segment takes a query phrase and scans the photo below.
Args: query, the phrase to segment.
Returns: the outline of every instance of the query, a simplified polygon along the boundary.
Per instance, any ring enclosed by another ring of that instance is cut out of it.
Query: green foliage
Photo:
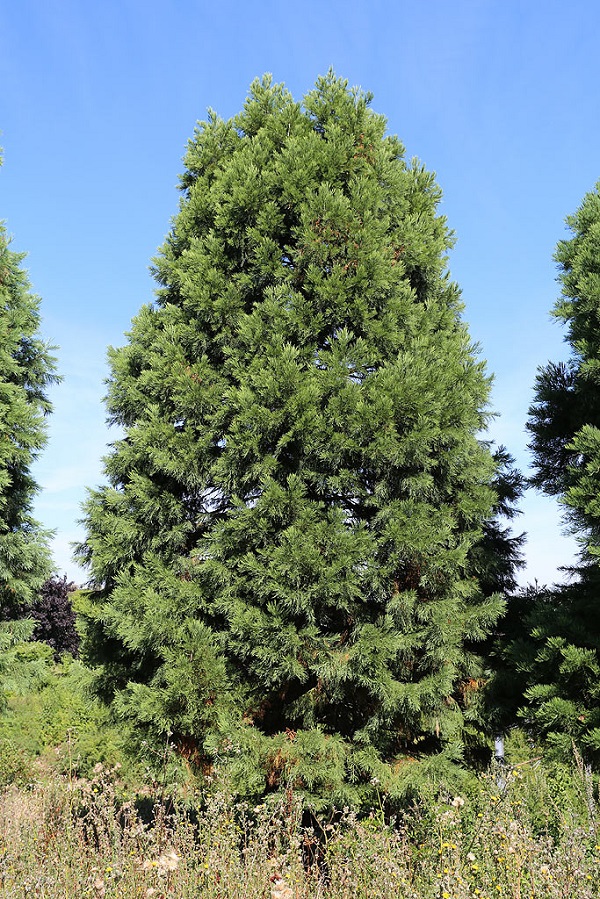
[[[530,411],[529,427],[536,466],[535,484],[547,493],[560,496],[574,531],[581,539],[584,557],[595,557],[600,517],[597,505],[600,406],[597,387],[600,376],[600,347],[598,333],[600,318],[600,184],[588,194],[576,214],[566,219],[573,237],[559,242],[555,256],[558,263],[562,294],[555,304],[553,315],[567,326],[566,340],[570,345],[572,354],[567,363],[550,363],[540,370],[536,383],[535,401]]]
[[[12,738],[9,707],[11,703],[20,702],[23,698],[28,722],[31,709],[29,701],[32,696],[47,683],[50,677],[51,650],[45,645],[29,642],[35,623],[29,620],[0,622],[0,785],[25,782],[32,776],[33,758],[30,745],[18,735],[17,741]]]
[[[50,559],[47,543],[48,534],[42,531],[32,517],[32,505],[37,487],[31,475],[31,466],[45,442],[44,418],[50,410],[46,390],[55,379],[53,357],[38,335],[39,321],[39,300],[31,292],[27,277],[21,267],[23,256],[12,251],[6,230],[0,221],[0,709],[5,701],[5,693],[12,688],[12,679],[16,673],[21,673],[22,666],[15,665],[15,645],[18,639],[26,639],[30,634],[29,623],[6,625],[6,620],[20,617],[20,610],[32,597],[49,573]]]
[[[532,732],[547,739],[553,750],[563,757],[571,754],[573,741],[590,761],[600,759],[600,695],[598,685],[600,670],[600,616],[596,599],[600,580],[598,558],[600,543],[600,410],[598,385],[600,373],[600,185],[587,195],[576,214],[566,219],[573,236],[559,242],[556,253],[562,292],[553,314],[565,324],[572,357],[565,363],[550,363],[539,371],[529,423],[536,469],[533,481],[543,492],[560,497],[569,526],[580,542],[581,562],[572,572],[571,583],[551,590],[531,591],[524,609],[527,638],[516,638],[507,655],[519,666],[527,703],[520,713]]]
[[[31,294],[26,276],[20,266],[23,256],[10,251],[6,230],[0,225],[0,418],[4,436],[0,444],[0,609],[12,609],[32,598],[33,591],[41,585],[50,565],[45,534],[41,532],[31,517],[32,503],[37,487],[31,476],[30,467],[45,442],[44,416],[51,410],[45,390],[55,379],[53,358],[37,333],[39,325],[39,299]]]
[[[80,663],[65,657],[61,664],[52,665],[52,649],[44,644],[22,644],[22,653],[35,651],[38,656],[43,657],[45,667],[36,681],[21,685],[21,690],[12,694],[8,704],[0,718],[0,782],[4,783],[30,781],[48,769],[79,776],[90,776],[98,763],[108,766],[120,765],[125,781],[141,781],[141,770],[133,758],[133,750],[127,729],[111,720],[107,709],[89,694],[89,674]],[[23,666],[30,672],[32,667],[29,660],[23,660]]]
[[[7,623],[0,623],[0,711],[6,706],[6,694],[14,684],[15,663],[14,654],[15,646],[22,641],[30,637],[34,626],[32,622],[23,621]]]
[[[441,194],[432,176],[415,160],[407,164],[400,141],[385,134],[385,119],[369,110],[370,97],[329,73],[300,104],[267,77],[254,82],[242,113],[226,122],[214,114],[198,126],[185,157],[181,207],[155,266],[157,300],[139,311],[125,347],[110,351],[109,416],[124,432],[105,461],[108,485],[91,492],[86,508],[87,537],[79,553],[97,584],[87,604],[84,655],[96,668],[96,687],[120,715],[157,736],[169,730],[183,753],[207,769],[227,745],[239,747],[232,765],[250,793],[283,787],[290,781],[316,804],[323,795],[363,801],[376,779],[395,795],[411,789],[417,771],[450,778],[462,761],[464,732],[485,674],[476,647],[494,626],[504,606],[494,588],[512,573],[489,568],[490,555],[478,551],[499,507],[494,482],[499,464],[478,436],[485,425],[489,383],[462,320],[460,294],[445,268],[452,237],[437,209]]]

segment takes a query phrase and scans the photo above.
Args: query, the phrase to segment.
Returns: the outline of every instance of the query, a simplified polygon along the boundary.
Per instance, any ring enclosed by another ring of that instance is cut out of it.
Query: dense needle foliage
[[[157,733],[169,731],[182,753],[208,770],[213,758],[229,755],[239,789],[258,792],[290,783],[308,794],[342,800],[368,795],[378,781],[390,792],[402,792],[420,769],[449,777],[463,757],[465,730],[476,714],[484,673],[476,648],[498,620],[504,601],[491,587],[511,580],[511,568],[494,567],[484,546],[502,535],[493,521],[500,504],[494,486],[498,463],[478,436],[485,425],[489,382],[462,320],[460,294],[445,268],[452,237],[437,209],[441,194],[431,174],[415,161],[408,163],[399,139],[386,135],[386,120],[369,109],[370,97],[329,73],[300,104],[268,78],[254,82],[241,114],[226,122],[213,113],[198,127],[185,155],[181,207],[154,267],[159,286],[155,303],[141,308],[124,347],[110,352],[109,416],[124,431],[104,462],[108,485],[91,492],[86,508],[87,537],[80,551],[96,583],[87,615],[86,657],[96,668],[96,686],[120,714]]]
[[[32,631],[29,623],[13,621],[8,625],[7,619],[17,619],[24,605],[31,600],[49,572],[50,561],[46,535],[32,517],[32,504],[38,488],[31,474],[31,465],[46,441],[45,417],[50,410],[46,389],[55,380],[53,359],[39,335],[39,299],[31,293],[27,277],[21,265],[23,255],[12,252],[6,228],[0,222],[0,704],[7,679],[13,667],[13,648]]]
[[[600,390],[600,186],[585,196],[582,206],[567,221],[573,235],[559,242],[556,253],[562,293],[554,308],[554,315],[567,326],[566,338],[572,353],[566,363],[548,363],[539,373],[529,423],[536,469],[534,484],[548,494],[560,497],[568,524],[581,543],[580,563],[572,573],[571,584],[530,595],[525,620],[533,640],[515,642],[510,658],[511,664],[519,668],[527,685],[528,706],[522,712],[531,729],[569,754],[574,739],[588,758],[600,759],[600,608],[597,597],[600,586]]]
[[[6,231],[0,224],[0,421],[2,428],[0,443],[0,604],[4,609],[17,607],[31,598],[34,591],[41,585],[49,565],[46,535],[41,532],[31,515],[33,499],[38,488],[31,474],[31,464],[45,443],[46,435],[44,417],[51,410],[46,390],[54,378],[54,362],[38,333],[39,321],[39,299],[31,294],[26,276],[20,265],[23,256],[12,251]]]

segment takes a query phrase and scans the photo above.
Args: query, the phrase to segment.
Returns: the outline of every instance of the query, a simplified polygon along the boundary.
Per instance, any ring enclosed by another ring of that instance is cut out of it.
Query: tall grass
[[[160,789],[130,797],[124,795],[117,770],[98,767],[86,780],[55,775],[25,788],[8,787],[0,796],[0,897],[119,897],[235,899],[351,899],[401,897],[405,899],[459,899],[592,897],[600,895],[600,854],[597,792],[589,772],[580,763],[578,769],[554,771],[550,778],[540,766],[528,765],[480,777],[466,796],[434,795],[413,804],[392,822],[384,814],[385,803],[361,821],[348,809],[320,823],[318,835],[302,826],[301,801],[291,790],[254,807],[234,801],[222,787],[176,801],[166,799]]]

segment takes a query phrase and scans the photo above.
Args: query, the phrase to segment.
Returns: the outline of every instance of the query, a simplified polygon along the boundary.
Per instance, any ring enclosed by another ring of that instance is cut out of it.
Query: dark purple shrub
[[[74,585],[67,582],[66,576],[60,577],[54,575],[43,583],[37,598],[28,609],[29,616],[38,622],[32,636],[33,640],[47,643],[54,651],[55,661],[64,653],[68,652],[77,658],[79,647],[79,635],[75,626],[75,613],[72,607],[70,596]]]

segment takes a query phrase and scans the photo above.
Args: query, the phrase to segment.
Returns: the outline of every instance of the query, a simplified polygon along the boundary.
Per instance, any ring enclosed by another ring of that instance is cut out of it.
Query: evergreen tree
[[[407,164],[400,141],[385,134],[386,120],[369,109],[370,97],[329,73],[300,104],[267,77],[253,83],[242,113],[226,122],[211,112],[189,143],[181,183],[182,205],[154,268],[159,287],[155,304],[142,307],[123,348],[110,351],[109,416],[124,432],[105,461],[108,485],[91,492],[86,508],[87,538],[80,551],[96,583],[86,630],[86,657],[97,666],[97,688],[121,714],[155,731],[170,731],[181,750],[205,764],[229,746],[240,784],[256,792],[288,782],[310,794],[357,799],[375,778],[391,791],[402,791],[417,769],[449,774],[462,759],[464,726],[483,675],[475,644],[487,635],[503,609],[503,599],[480,588],[474,554],[494,513],[496,465],[488,446],[476,439],[485,424],[489,383],[461,317],[460,293],[445,269],[452,237],[437,209],[441,194],[432,176],[415,160]]]
[[[13,252],[4,226],[0,222],[0,682],[3,668],[9,665],[6,656],[16,639],[28,635],[33,625],[1,623],[19,617],[21,610],[32,598],[48,574],[50,563],[47,537],[32,517],[32,505],[37,486],[31,474],[31,465],[45,442],[45,417],[51,408],[46,394],[49,384],[55,379],[53,358],[39,336],[39,299],[31,293],[27,277],[21,267],[22,256]]]
[[[573,236],[558,243],[556,254],[562,291],[552,314],[566,325],[571,355],[566,363],[548,363],[538,374],[528,426],[535,463],[534,484],[549,495],[560,497],[569,526],[580,542],[580,563],[571,571],[571,582],[562,587],[532,592],[527,611],[530,640],[515,647],[526,685],[528,704],[521,712],[531,729],[558,746],[562,752],[571,753],[574,740],[589,758],[600,759],[600,607],[597,601],[600,575],[600,184],[587,195],[576,214],[566,219]]]
[[[525,480],[521,473],[515,466],[515,461],[504,446],[500,446],[493,453],[496,469],[496,473],[493,483],[495,498],[491,517],[483,523],[483,537],[474,547],[470,555],[471,565],[478,578],[480,586],[485,595],[500,593],[505,596],[513,594],[517,587],[516,573],[524,564],[522,552],[526,537],[524,533],[515,535],[512,531],[510,524],[520,513],[518,502],[522,495],[525,485]]]
[[[525,534],[513,534],[510,524],[519,513],[517,505],[525,486],[525,480],[514,464],[514,460],[502,445],[494,453],[497,469],[494,485],[496,496],[493,517],[485,522],[482,539],[471,552],[471,564],[485,595],[500,593],[506,598],[506,611],[488,637],[478,648],[484,660],[486,687],[481,696],[478,726],[476,736],[486,735],[495,737],[514,724],[518,708],[523,699],[522,674],[516,670],[515,661],[507,650],[514,645],[515,639],[521,636],[523,627],[522,591],[518,590],[516,572],[524,566],[523,551]],[[489,754],[483,753],[483,763],[489,764]]]

